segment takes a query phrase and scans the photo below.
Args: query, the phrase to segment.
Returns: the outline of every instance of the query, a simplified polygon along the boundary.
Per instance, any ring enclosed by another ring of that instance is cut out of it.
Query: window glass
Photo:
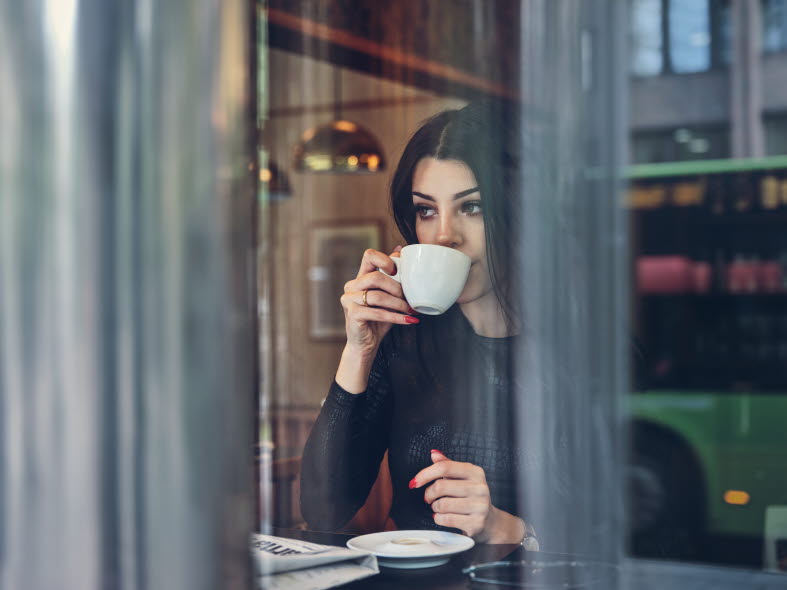
[[[704,71],[710,68],[711,62],[711,35],[709,5],[709,0],[670,0],[669,5],[669,46],[671,66],[675,73],[688,73]]]
[[[762,15],[763,33],[762,44],[764,52],[777,52],[787,50],[787,2],[784,0],[764,0],[762,3]]]
[[[766,147],[766,155],[783,155],[787,154],[787,115],[778,115],[766,116],[764,119]]]
[[[787,54],[784,49],[785,1],[665,0],[659,4],[668,12],[668,58],[660,76],[629,78],[630,237],[632,264],[632,368],[630,474],[630,550],[634,556],[784,570],[784,511],[787,476],[774,465],[787,459],[787,434],[768,417],[787,408],[787,318],[784,313],[787,290],[787,244],[783,231],[787,209],[787,93]],[[762,34],[745,34],[752,24],[762,22]],[[748,59],[732,59],[733,47],[740,57]]]
[[[715,10],[716,20],[715,38],[713,40],[716,47],[716,54],[720,65],[729,66],[732,58],[732,41],[733,37],[731,13],[732,9],[730,0],[713,0],[711,4],[712,10]]]
[[[745,23],[758,22],[760,3],[719,0],[632,0],[628,2],[479,1],[389,3],[269,0],[267,7],[268,111],[264,119],[263,249],[261,278],[265,414],[261,464],[270,466],[272,490],[263,522],[279,527],[359,534],[389,529],[430,529],[446,525],[411,479],[443,458],[483,466],[493,496],[508,514],[530,519],[546,549],[571,553],[584,546],[605,557],[624,547],[631,558],[754,569],[778,567],[786,479],[787,441],[777,417],[787,411],[787,320],[783,311],[787,289],[787,245],[782,234],[787,204],[787,165],[761,156],[783,149],[780,122],[763,114],[787,112],[779,103],[781,56],[769,55],[756,66],[731,59],[733,46],[750,54],[759,37],[734,39]],[[494,308],[507,330],[522,312],[522,331],[488,333],[459,299],[444,313],[432,316],[407,290],[382,293],[380,268],[400,255],[397,246],[440,245],[467,251],[467,235],[448,229],[476,227],[474,245],[489,243],[490,252],[472,258],[471,273],[489,263],[489,302],[515,294],[521,307]],[[410,316],[386,332],[367,357],[354,331],[380,309]],[[597,460],[618,430],[597,428],[615,415],[610,400],[626,410],[620,460]],[[609,525],[610,498],[598,494],[626,495],[625,532],[592,533]],[[614,161],[629,163],[626,209],[616,208]],[[359,384],[347,381],[347,366],[364,369]],[[504,125],[485,107],[506,105]],[[426,160],[438,181],[416,171]],[[621,485],[582,485],[585,477]],[[432,150],[409,160],[414,145]],[[627,34],[629,54],[619,51]]]
[[[630,66],[632,73],[638,76],[652,76],[661,73],[663,66],[662,0],[632,0],[630,8],[630,47],[631,55]]]
[[[729,143],[729,129],[725,127],[713,128],[694,128],[683,127],[670,130],[641,132],[632,136],[632,162],[636,164],[725,158],[730,156]]]
[[[369,576],[362,587],[452,589],[482,581],[534,588],[784,589],[787,570],[787,0],[407,0],[184,0],[114,2],[0,2],[0,554],[3,588],[246,588],[256,565],[257,586],[292,587],[296,578],[326,581],[325,572],[290,570],[294,562],[331,557],[293,538],[341,547],[354,544],[380,556],[380,572],[344,563],[330,573]],[[251,529],[284,538],[254,544],[272,558],[248,560]],[[252,477],[252,427],[257,433],[257,480]]]
[[[625,26],[621,4],[593,0],[573,3],[463,0],[455,2],[352,2],[272,0],[266,3],[268,89],[267,112],[262,115],[260,300],[263,404],[259,465],[272,493],[263,496],[262,526],[323,532],[371,533],[389,529],[463,534],[482,544],[519,544],[532,530],[545,549],[596,558],[608,565],[618,559],[625,535],[619,525],[623,464],[611,458],[623,441],[614,404],[619,392],[627,390],[626,316],[607,304],[613,300],[625,307],[626,235],[618,191],[624,142],[623,96],[614,90],[627,74],[622,59]],[[580,580],[593,573],[593,563],[578,563]],[[588,345],[601,333],[607,344],[603,349]]]

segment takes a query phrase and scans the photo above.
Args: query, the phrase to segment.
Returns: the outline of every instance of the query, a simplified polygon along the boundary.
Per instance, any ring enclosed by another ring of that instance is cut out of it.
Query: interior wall
[[[292,190],[291,198],[271,202],[269,206],[270,225],[267,238],[273,246],[273,268],[260,271],[273,273],[273,290],[270,303],[273,345],[272,405],[276,407],[317,408],[326,394],[338,363],[343,345],[342,339],[330,341],[312,339],[309,327],[309,230],[316,224],[373,220],[382,224],[382,248],[389,252],[402,241],[389,214],[388,189],[395,165],[408,139],[421,121],[444,109],[462,107],[466,102],[340,68],[342,117],[361,124],[373,133],[382,146],[388,164],[383,172],[369,175],[345,175],[300,173],[293,170],[293,150],[304,131],[316,125],[330,122],[334,116],[334,65],[279,50],[270,50],[269,57],[270,85],[270,117],[266,124],[266,140],[272,160],[287,173]],[[335,305],[340,306],[340,293],[335,293]]]

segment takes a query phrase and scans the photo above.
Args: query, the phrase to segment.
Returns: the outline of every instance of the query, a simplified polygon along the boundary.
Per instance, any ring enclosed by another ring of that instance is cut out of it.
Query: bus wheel
[[[648,433],[636,432],[628,471],[629,497],[629,526],[631,538],[631,548],[634,555],[648,557],[692,558],[697,554],[701,540],[702,511],[701,474],[688,448],[676,441]]]

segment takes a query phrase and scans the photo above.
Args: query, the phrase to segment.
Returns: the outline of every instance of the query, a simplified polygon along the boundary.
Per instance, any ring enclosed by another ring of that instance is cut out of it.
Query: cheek
[[[415,231],[416,229],[416,235],[419,243],[430,243],[434,240],[431,240],[433,231],[430,228],[430,224],[424,222],[420,220],[416,220]]]
[[[474,226],[472,234],[473,240],[473,247],[477,254],[478,258],[486,261],[486,242],[483,221],[475,227]]]
[[[467,236],[470,237],[477,248],[485,248],[485,226],[483,218],[481,216],[469,219],[466,232]]]
[[[490,279],[488,270],[487,266],[485,262],[473,265],[471,269],[470,278],[475,285],[479,287],[483,287],[490,283]]]

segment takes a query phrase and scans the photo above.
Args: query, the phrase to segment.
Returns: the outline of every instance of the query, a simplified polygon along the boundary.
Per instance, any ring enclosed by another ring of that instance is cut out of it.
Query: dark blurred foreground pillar
[[[613,572],[624,548],[622,467],[624,462],[622,404],[628,390],[626,337],[628,312],[627,245],[620,176],[625,142],[625,70],[623,2],[612,0],[553,1],[529,0],[522,3],[522,75],[524,103],[524,162],[522,254],[526,344],[518,368],[523,390],[520,412],[521,444],[527,464],[522,503],[541,538],[542,550],[568,553],[580,560],[610,564]],[[597,570],[577,568],[575,582],[581,585],[596,577]],[[601,586],[614,588],[614,579]]]
[[[254,385],[253,183],[248,164],[254,161],[251,62],[253,12],[242,0],[187,0],[106,2],[102,0],[0,1],[0,587],[11,589],[246,588],[250,581],[247,539],[253,522],[251,432]]]

